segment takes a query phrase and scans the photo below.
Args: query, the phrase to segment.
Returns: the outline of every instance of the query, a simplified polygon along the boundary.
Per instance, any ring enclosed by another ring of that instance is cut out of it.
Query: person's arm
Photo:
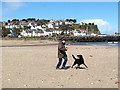
[[[63,51],[67,51],[67,49],[65,48],[66,47],[60,44],[58,46],[59,50]]]

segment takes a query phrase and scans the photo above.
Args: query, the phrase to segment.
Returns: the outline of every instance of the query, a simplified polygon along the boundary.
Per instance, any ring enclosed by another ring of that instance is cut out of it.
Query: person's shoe
[[[65,69],[67,68],[63,66],[61,69]]]
[[[60,68],[58,67],[55,68],[60,70]]]

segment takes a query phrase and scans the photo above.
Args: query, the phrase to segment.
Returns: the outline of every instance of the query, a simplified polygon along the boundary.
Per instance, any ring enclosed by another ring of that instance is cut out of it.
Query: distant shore
[[[54,45],[58,45],[59,41],[51,40],[15,40],[17,39],[12,40],[6,39],[8,40],[0,40],[0,47],[22,47],[29,46],[27,47],[40,46],[45,46]],[[105,46],[120,46],[120,43],[118,41],[106,42],[74,42],[66,41],[66,45],[85,45],[90,46],[94,45]]]
[[[47,37],[43,36],[39,37],[26,37],[16,38],[18,37],[14,38],[16,37],[8,38],[10,37],[4,38],[0,38],[3,40],[26,40],[24,41],[29,40],[37,40],[35,41],[40,40],[45,40],[58,41],[62,38],[63,38],[67,41],[72,42],[105,42],[116,41],[120,41],[120,37],[119,39],[120,36],[76,36],[62,35],[64,36],[60,35],[62,36],[51,37]]]

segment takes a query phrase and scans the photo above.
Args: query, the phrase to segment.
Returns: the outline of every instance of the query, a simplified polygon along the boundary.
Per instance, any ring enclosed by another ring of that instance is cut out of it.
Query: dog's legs
[[[80,68],[80,64],[78,64],[76,68],[76,69]]]
[[[82,64],[84,64],[86,68],[88,68],[86,64],[84,63]]]
[[[74,62],[73,66],[72,64],[72,69],[75,64],[76,66],[76,62]]]

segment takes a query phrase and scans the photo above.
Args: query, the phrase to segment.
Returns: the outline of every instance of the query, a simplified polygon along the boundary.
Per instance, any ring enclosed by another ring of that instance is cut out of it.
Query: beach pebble
[[[92,57],[94,56],[90,55],[88,56]]]
[[[50,82],[53,83],[55,82]]]
[[[64,87],[64,85],[57,85],[59,88]]]
[[[42,82],[43,84],[43,79]]]
[[[62,87],[64,87],[64,85],[59,85]]]
[[[10,79],[7,80],[10,81]]]
[[[69,80],[72,78],[68,77],[66,78]]]
[[[98,82],[101,82],[101,80],[98,80]]]
[[[88,75],[90,75],[89,73]]]
[[[110,80],[113,80],[113,78],[110,78]]]
[[[93,85],[93,81],[91,84]]]
[[[28,85],[23,85],[26,87]]]

